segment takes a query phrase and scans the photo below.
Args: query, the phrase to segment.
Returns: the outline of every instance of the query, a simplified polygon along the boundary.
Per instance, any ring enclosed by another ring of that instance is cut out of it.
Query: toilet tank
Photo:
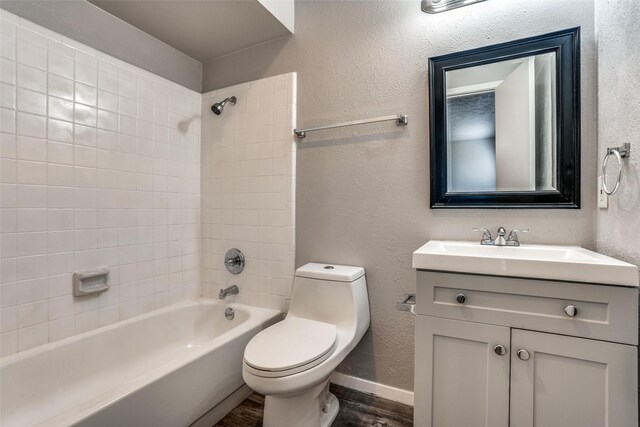
[[[369,326],[370,317],[365,272],[362,267],[347,266],[332,264],[309,263],[297,269],[295,277],[289,315],[330,323],[340,327],[355,328],[356,332],[363,334]]]

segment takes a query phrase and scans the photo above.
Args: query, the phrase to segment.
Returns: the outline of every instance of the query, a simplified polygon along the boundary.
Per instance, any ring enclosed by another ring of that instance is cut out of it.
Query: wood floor
[[[367,394],[331,384],[331,392],[335,394],[339,401],[341,407],[332,427],[354,427],[365,426],[388,427],[403,427],[412,426],[413,408],[411,407]],[[254,393],[218,423],[213,427],[261,427],[264,402],[264,396]]]

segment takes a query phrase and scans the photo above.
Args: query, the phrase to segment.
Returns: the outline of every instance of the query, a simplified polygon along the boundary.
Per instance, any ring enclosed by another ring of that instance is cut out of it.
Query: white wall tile
[[[18,306],[18,314],[17,325],[19,329],[43,323],[48,320],[48,301],[44,300],[36,302],[24,304]]]
[[[40,324],[23,328],[18,330],[18,340],[17,351],[23,351],[35,347],[46,344],[49,338],[48,333],[48,323],[42,323]]]
[[[97,91],[96,87],[92,86],[76,81],[75,86],[75,101],[79,103],[85,104],[91,106],[97,106]]]
[[[75,324],[75,316],[72,315],[67,317],[50,321],[49,324],[49,341],[53,342],[59,340],[72,336],[76,333]]]
[[[47,158],[47,149],[46,140],[37,138],[23,137],[21,136],[16,138],[16,146],[17,150],[16,155],[16,159],[42,162],[46,162]]]
[[[12,331],[0,334],[0,357],[8,356],[17,352],[18,346],[18,338],[17,331]]]
[[[10,26],[3,11],[0,40],[0,243],[0,357],[133,317],[200,294],[199,264],[200,196],[200,122],[192,117],[201,107],[201,95],[17,18]],[[99,296],[80,298],[72,297],[72,272],[109,266],[112,288]],[[170,233],[167,223],[169,217],[178,219]],[[177,128],[179,123],[192,121],[188,129]],[[156,118],[163,131],[155,132],[154,122]],[[169,246],[180,251],[170,258]]]
[[[17,112],[16,117],[16,126],[18,135],[39,138],[47,138],[46,118],[42,116],[39,116],[22,112]],[[3,126],[3,130],[5,130]]]
[[[43,162],[38,162],[19,160],[16,163],[17,173],[16,182],[22,184],[47,185],[47,165]]]
[[[50,95],[49,100],[49,117],[56,119],[65,120],[70,122],[73,121],[73,102],[67,99],[59,98]]]
[[[47,53],[46,48],[30,43],[19,38],[17,45],[17,59],[19,63],[43,70],[47,70]]]
[[[75,77],[76,81],[95,87],[97,86],[97,78],[98,74],[97,67],[93,65],[89,65],[81,62],[76,62],[75,67]]]
[[[50,118],[47,121],[47,129],[48,139],[53,141],[60,142],[73,143],[73,124],[68,122],[67,122]]]
[[[18,306],[25,304],[46,300],[48,297],[48,283],[47,278],[38,278],[15,283],[17,286],[17,302]]]
[[[237,283],[242,290],[235,300],[245,303],[285,310],[293,282],[295,245],[293,221],[295,182],[295,145],[291,131],[295,126],[292,113],[295,102],[289,89],[295,82],[295,74],[286,74],[203,94],[202,115],[202,259],[203,295],[214,296],[219,288]],[[236,277],[228,273],[223,266],[224,254],[231,247],[238,247],[245,255],[247,262],[244,272]],[[215,116],[210,111],[210,104],[233,94],[238,98],[237,104],[226,108],[223,115]],[[289,130],[276,141],[276,125]]]
[[[69,79],[49,73],[47,83],[47,91],[48,95],[63,98],[69,100],[74,100],[74,83],[72,79]]]
[[[0,58],[0,81],[13,85],[17,84],[16,83],[16,63],[12,60],[4,58]]]
[[[70,79],[74,79],[74,63],[73,59],[60,53],[50,50],[48,54],[48,72],[62,76]]]
[[[16,60],[16,38],[12,36],[7,35],[3,35],[0,39],[0,56],[7,59],[14,61]]]
[[[116,94],[118,93],[118,79],[117,75],[102,69],[102,62],[101,66],[98,71],[98,88],[104,91],[110,92]]]
[[[44,116],[47,110],[46,97],[44,93],[28,90],[29,89],[17,88],[17,110]]]
[[[7,307],[9,308],[0,309],[0,333],[3,333],[15,330],[17,329],[17,306]]]

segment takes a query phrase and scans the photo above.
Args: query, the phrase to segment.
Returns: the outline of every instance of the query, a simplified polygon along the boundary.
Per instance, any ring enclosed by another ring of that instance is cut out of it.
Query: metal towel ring
[[[602,164],[601,172],[602,188],[604,192],[608,195],[613,195],[619,188],[622,176],[622,159],[628,157],[630,152],[630,143],[626,143],[619,147],[608,148]],[[606,180],[606,169],[610,155],[615,155],[618,163],[618,172],[615,185],[613,189],[609,190]]]
[[[618,190],[620,183],[622,175],[622,158],[619,152],[615,149],[610,149],[603,159],[602,170],[601,172],[602,176],[602,188],[604,192],[608,195],[612,195]],[[618,172],[614,188],[610,191],[607,185],[606,170],[607,163],[609,158],[613,153],[618,161]]]

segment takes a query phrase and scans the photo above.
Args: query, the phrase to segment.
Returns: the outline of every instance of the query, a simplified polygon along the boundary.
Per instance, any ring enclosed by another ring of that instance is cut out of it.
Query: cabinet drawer
[[[638,341],[638,290],[633,288],[577,283],[545,281],[527,279],[422,271],[418,272],[416,313],[420,314],[542,331],[637,345]],[[565,311],[566,306],[574,306],[578,313],[572,318]],[[464,302],[460,303],[455,298],[460,294],[464,295]]]

